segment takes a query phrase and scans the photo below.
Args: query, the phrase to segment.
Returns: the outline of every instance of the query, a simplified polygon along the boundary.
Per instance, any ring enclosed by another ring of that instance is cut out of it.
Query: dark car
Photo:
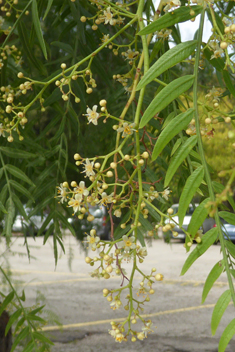
[[[71,223],[75,230],[78,239],[83,239],[84,235],[89,233],[91,229],[95,229],[96,231],[97,236],[104,240],[109,240],[110,238],[110,228],[109,215],[106,207],[104,206],[97,205],[93,206],[89,206],[89,211],[90,215],[94,216],[94,220],[93,221],[89,221],[85,218],[81,220],[77,218],[70,218],[69,221]]]
[[[185,215],[181,229],[178,225],[175,225],[174,229],[173,230],[178,233],[177,237],[176,238],[181,240],[184,241],[186,237],[186,235],[184,231],[187,231],[189,225],[194,211],[199,206],[198,202],[194,204],[190,204]],[[213,218],[212,218],[207,217],[204,221],[200,229],[205,233],[211,229],[212,228],[213,228],[215,222]],[[179,204],[175,204],[170,207],[174,210],[174,211],[172,219],[177,223],[179,222],[179,219],[177,215],[179,206]],[[171,238],[175,238],[172,231],[171,231],[164,233],[164,238],[168,243]],[[169,219],[168,222],[172,222]]]

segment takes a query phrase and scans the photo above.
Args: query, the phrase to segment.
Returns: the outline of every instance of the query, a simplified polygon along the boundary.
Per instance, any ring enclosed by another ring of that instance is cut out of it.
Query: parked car
[[[182,227],[181,228],[175,224],[174,231],[178,233],[178,235],[176,238],[183,240],[181,241],[185,240],[186,235],[184,231],[183,230],[187,231],[187,229],[191,220],[194,211],[199,204],[195,203],[196,204],[190,204],[183,221]],[[202,232],[205,233],[213,227],[215,222],[213,218],[206,218],[202,225],[200,229],[204,231]],[[179,222],[178,215],[174,216],[174,214],[178,213],[179,204],[175,204],[170,207],[174,210],[173,216],[172,219],[177,223]],[[169,242],[170,238],[174,238],[172,231],[170,231],[164,234],[164,236],[165,240]],[[170,221],[171,220],[167,221],[170,222]]]
[[[94,219],[93,221],[89,221],[85,218],[81,220],[77,218],[70,218],[69,221],[71,223],[75,230],[77,237],[77,238],[81,240],[86,232],[88,235],[91,229],[95,229],[96,231],[97,236],[104,240],[109,240],[110,238],[110,229],[111,229],[110,225],[108,212],[106,207],[104,206],[96,205],[94,206],[89,206],[89,212],[93,217],[94,215]]]
[[[36,214],[31,216],[27,222],[21,214],[17,214],[14,221],[12,228],[12,232],[23,233],[24,233],[28,236],[32,236],[37,235],[38,232],[47,218],[48,214],[44,212],[42,213],[40,212]],[[32,209],[24,207],[24,209],[27,215],[31,214]],[[52,219],[43,232],[43,234],[47,231],[52,223]],[[2,222],[2,228],[4,228],[4,219]]]
[[[222,228],[224,239],[229,240],[229,239],[233,242],[235,242],[235,226],[226,222],[222,221]],[[213,226],[216,227],[216,224]]]

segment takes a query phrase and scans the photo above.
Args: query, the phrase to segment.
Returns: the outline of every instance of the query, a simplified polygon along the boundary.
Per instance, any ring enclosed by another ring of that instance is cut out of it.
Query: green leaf
[[[220,339],[218,348],[218,352],[224,352],[228,344],[233,336],[234,336],[235,332],[235,319],[233,319],[228,325],[225,329]]]
[[[214,189],[216,193],[222,193],[224,190],[225,188],[226,187],[221,184],[215,181],[212,182],[213,189]],[[235,212],[235,203],[233,197],[232,198],[229,194],[228,197],[228,201],[232,207]]]
[[[74,235],[72,236],[76,237],[76,233],[72,225],[70,224],[65,216],[59,212],[56,212],[56,214],[61,221],[65,228],[69,229],[69,231]]]
[[[173,119],[177,114],[176,115],[175,111],[174,111],[170,113],[164,121],[164,122],[161,129],[163,130],[171,121],[172,119],[173,121]]]
[[[8,242],[12,234],[12,227],[15,214],[15,209],[13,201],[11,197],[9,197],[7,201],[6,206],[7,211],[5,223],[5,229],[7,240]]]
[[[6,336],[13,323],[17,321],[17,320],[21,314],[22,312],[22,308],[20,308],[17,310],[12,314],[11,315],[6,327],[5,332],[5,334]]]
[[[20,21],[17,27],[18,29],[18,31],[20,42],[24,51],[25,55],[27,58],[33,65],[35,67],[44,75],[47,75],[47,71],[45,67],[46,66],[43,66],[42,62],[37,59],[34,54],[34,53],[33,49],[32,51],[29,45],[29,40],[28,31],[23,21]]]
[[[232,82],[228,71],[227,70],[223,70],[223,75],[224,81],[227,87],[231,94],[235,97],[235,88]]]
[[[22,294],[23,295],[19,296],[19,298],[20,300],[24,302],[25,302],[26,297],[25,296],[25,292],[23,289]]]
[[[156,31],[159,31],[164,28],[168,28],[173,25],[177,23],[181,23],[189,20],[196,17],[196,16],[202,12],[203,8],[202,6],[186,6],[181,6],[181,7],[177,9],[172,12],[169,12],[164,15],[153,22],[151,23],[139,32],[138,35],[144,35],[152,33]],[[190,13],[193,8],[195,14],[191,15]]]
[[[224,267],[224,266],[220,260],[218,263],[216,263],[210,272],[207,278],[203,288],[202,299],[202,304],[204,303],[206,298],[208,294],[215,282],[219,277],[223,271]]]
[[[51,211],[42,225],[37,233],[37,236],[40,236],[45,230],[47,226],[48,226],[54,215],[54,213],[55,212]]]
[[[33,340],[31,340],[25,347],[22,352],[30,352],[34,350],[35,348],[35,341]]]
[[[13,352],[18,345],[20,341],[24,339],[28,336],[29,336],[29,328],[30,330],[29,326],[27,326],[23,328],[19,334],[15,339],[11,349],[10,352]]]
[[[165,108],[167,106],[180,95],[189,89],[192,85],[194,80],[194,76],[192,75],[186,75],[184,76],[176,79],[170,83],[157,94],[148,107],[145,111],[142,118],[141,119],[139,128],[143,128],[149,121],[155,115]]]
[[[69,53],[72,54],[73,54],[74,50],[71,46],[71,45],[58,41],[55,41],[51,42],[51,45],[58,47],[64,51]],[[59,92],[59,89],[58,90]]]
[[[31,180],[23,171],[16,167],[10,164],[6,164],[5,167],[12,175],[22,180],[23,181],[24,181],[33,186],[35,186],[33,182]]]
[[[7,211],[2,202],[0,200],[0,211],[1,211],[6,214],[7,214]]]
[[[164,148],[173,138],[176,135],[188,126],[188,125],[193,118],[194,114],[194,110],[192,109],[188,109],[188,111],[180,114],[175,117],[165,128],[161,133],[154,147],[153,153],[152,156],[152,160],[155,160]]]
[[[224,313],[231,299],[231,294],[230,290],[226,290],[220,297],[217,302],[215,306],[212,314],[211,323],[211,329],[212,335],[215,335],[217,328]]]
[[[217,228],[213,228],[207,232],[202,238],[202,242],[197,245],[194,249],[189,255],[186,260],[184,264],[180,275],[184,275],[195,261],[203,254],[204,254],[209,247],[215,242],[218,236],[218,232]]]
[[[185,215],[189,205],[193,197],[200,185],[203,179],[204,175],[204,169],[202,165],[201,167],[197,168],[188,178],[186,182],[185,186],[180,197],[179,204],[178,214],[179,220],[179,225],[182,226],[184,218]]]
[[[44,21],[45,19],[48,14],[53,3],[53,0],[48,0],[47,6],[43,19]]]
[[[47,61],[47,53],[45,43],[43,37],[40,20],[39,17],[37,4],[37,0],[33,0],[32,5],[32,17],[35,30],[39,43],[40,46],[43,52],[45,58]]]
[[[26,221],[29,221],[28,217],[26,213],[23,205],[17,195],[13,193],[12,196],[13,201],[20,214],[23,216]]]
[[[136,90],[140,90],[141,89],[156,78],[158,76],[167,70],[183,60],[189,57],[191,53],[195,50],[197,45],[197,41],[193,40],[195,41],[191,41],[185,42],[175,46],[171,49],[165,52],[150,68],[138,84]]]
[[[222,58],[215,58],[211,59],[211,58],[213,54],[212,48],[211,51],[209,48],[205,48],[203,51],[204,54],[209,63],[214,67],[220,72],[223,71],[225,64]]]
[[[202,201],[198,207],[197,206],[193,213],[188,227],[187,230],[190,234],[193,238],[197,232],[204,221],[207,217],[208,216],[208,212],[206,208],[205,207],[208,202],[210,199],[211,198],[206,198],[206,199]]]
[[[35,154],[31,153],[24,150],[21,151],[16,149],[17,148],[4,147],[0,147],[0,151],[1,151],[5,154],[10,157],[19,159],[24,158],[22,159],[31,158],[35,158],[38,156]]]
[[[235,214],[225,211],[220,211],[219,214],[219,216],[223,218],[224,220],[230,224],[235,225]]]
[[[35,338],[36,339],[42,342],[44,342],[51,345],[54,345],[54,343],[42,334],[36,331],[35,332],[34,330],[33,335]]]
[[[196,135],[187,139],[187,140],[177,151],[173,157],[169,165],[165,178],[164,184],[164,188],[168,186],[171,180],[181,163],[184,161],[191,150],[196,144],[197,142],[197,137]]]
[[[32,194],[24,187],[20,184],[13,180],[9,180],[9,183],[17,190],[21,193],[25,195],[28,199],[32,199],[33,200]]]
[[[3,302],[0,305],[0,316],[1,316],[3,312],[11,301],[13,300],[14,296],[14,291],[11,291],[5,298]]]
[[[183,142],[181,138],[178,138],[173,147],[171,152],[171,156],[173,156],[182,143]]]
[[[232,256],[235,260],[235,244],[229,241],[225,241],[225,245],[228,251]]]

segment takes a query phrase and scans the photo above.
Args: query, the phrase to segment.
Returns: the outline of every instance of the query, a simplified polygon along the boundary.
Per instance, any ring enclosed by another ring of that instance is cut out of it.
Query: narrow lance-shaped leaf
[[[217,228],[213,228],[207,232],[202,238],[202,242],[197,245],[194,250],[190,253],[185,262],[182,269],[181,274],[182,275],[184,275],[195,261],[203,254],[204,254],[209,247],[215,242],[218,236],[218,230]]]
[[[22,308],[20,308],[17,310],[12,314],[11,315],[6,327],[5,331],[5,335],[7,335],[8,332],[14,322],[16,322],[19,317],[22,313]]]
[[[40,21],[39,17],[37,4],[37,0],[33,0],[32,5],[32,14],[33,22],[35,30],[39,43],[44,55],[45,59],[47,60],[47,53],[45,43],[43,37]]]
[[[24,187],[20,184],[13,180],[10,180],[9,183],[17,190],[21,193],[25,195],[28,199],[32,199],[33,200],[32,194]]]
[[[139,128],[143,128],[149,121],[152,117],[158,113],[171,103],[174,100],[183,93],[189,89],[192,85],[194,80],[194,76],[192,75],[186,75],[184,76],[176,79],[170,83],[157,94],[148,107],[145,111],[141,120]]]
[[[177,151],[173,157],[170,163],[166,174],[164,183],[164,187],[167,187],[175,173],[180,165],[185,159],[191,150],[196,144],[197,142],[197,137],[196,135],[187,139],[187,140]]]
[[[2,304],[1,302],[0,309],[0,317],[2,313],[10,302],[13,300],[14,296],[14,291],[11,291],[5,298],[3,302]]]
[[[156,31],[159,31],[164,28],[168,28],[173,25],[177,23],[181,23],[189,20],[196,17],[196,16],[202,12],[203,8],[202,6],[197,6],[190,7],[192,6],[183,6],[177,9],[172,12],[167,13],[155,21],[151,23],[139,32],[138,35],[144,35],[152,33]],[[194,13],[192,15],[192,9]]]
[[[190,55],[195,49],[197,45],[197,41],[193,40],[195,41],[191,41],[185,42],[175,46],[171,49],[164,53],[150,68],[138,84],[136,90],[138,90],[142,88],[152,81],[158,76],[167,70],[183,60],[190,56]]]
[[[11,197],[9,197],[6,204],[7,210],[5,225],[5,229],[7,240],[8,242],[10,238],[12,233],[11,231],[12,229],[13,221],[15,214],[15,207],[13,201]]]
[[[16,339],[15,339],[11,349],[10,352],[13,352],[20,342],[20,341],[24,340],[28,335],[29,337],[29,328],[30,330],[29,326],[25,326],[17,336]]]
[[[233,319],[228,325],[225,329],[220,339],[218,348],[218,352],[225,352],[227,346],[233,336],[234,336],[235,332],[235,319]]]
[[[43,19],[44,20],[48,14],[53,3],[53,0],[48,0],[47,8],[46,9]]]
[[[224,220],[230,224],[235,225],[235,214],[224,211],[220,211],[219,214],[219,216],[223,218]]]
[[[201,165],[201,167],[197,168],[188,178],[187,180],[179,201],[179,208],[178,213],[179,221],[179,225],[182,226],[184,218],[185,215],[188,207],[193,197],[200,185],[203,179],[204,175],[204,169]]]
[[[210,198],[206,198],[206,199],[202,201],[198,207],[194,211],[192,216],[187,230],[190,234],[193,238],[201,226],[208,215],[208,211],[205,206],[209,202]]]
[[[202,304],[204,303],[206,298],[208,294],[215,282],[219,277],[223,271],[224,267],[224,266],[220,260],[218,263],[216,263],[210,272],[207,278],[203,288],[202,299]]]
[[[227,249],[231,256],[235,259],[235,244],[230,241],[225,241],[225,245]]]
[[[27,182],[29,184],[34,186],[34,184],[31,180],[23,171],[16,167],[12,165],[8,164],[5,165],[5,166],[8,171],[14,176],[22,180],[23,181]]]
[[[192,109],[188,109],[188,111],[184,113],[182,113],[178,115],[171,121],[169,123],[161,133],[157,140],[156,144],[155,144],[152,156],[152,160],[155,160],[164,148],[173,138],[176,135],[180,132],[185,128],[186,128],[192,119],[194,115],[194,110]]]
[[[223,70],[223,75],[224,81],[230,93],[235,97],[235,88],[232,82],[228,71],[227,70]]]
[[[4,147],[0,147],[0,151],[1,151],[8,156],[11,157],[19,159],[22,158],[33,158],[37,157],[37,155],[26,151],[24,150],[17,150],[16,148]]]
[[[7,214],[7,211],[2,202],[0,200],[0,211],[1,211],[6,214]]]
[[[217,302],[215,306],[212,314],[211,323],[211,330],[213,336],[216,332],[217,328],[224,313],[231,299],[231,294],[230,290],[226,290],[220,297]]]

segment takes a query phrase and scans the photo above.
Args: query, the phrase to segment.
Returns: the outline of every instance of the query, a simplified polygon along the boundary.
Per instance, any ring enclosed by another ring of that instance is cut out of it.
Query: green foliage
[[[233,28],[234,4],[219,2],[188,6],[185,1],[173,8],[174,2],[160,3],[157,9],[152,1],[141,0],[137,3],[95,1],[43,0],[23,0],[12,6],[10,1],[8,12],[0,26],[1,47],[0,136],[0,222],[7,245],[11,246],[12,228],[17,215],[23,216],[26,252],[30,255],[25,232],[30,232],[30,224],[34,216],[40,214],[44,220],[36,235],[44,235],[44,245],[52,235],[54,259],[57,265],[59,249],[65,250],[63,242],[63,230],[67,229],[82,241],[84,234],[80,233],[82,221],[92,218],[90,207],[100,205],[106,206],[111,225],[111,241],[102,241],[91,231],[87,241],[92,250],[101,247],[98,267],[93,276],[110,278],[102,255],[113,251],[123,282],[126,278],[122,266],[124,259],[134,257],[132,273],[126,286],[108,293],[115,295],[115,302],[119,302],[123,288],[128,290],[129,314],[126,321],[116,326],[121,336],[114,336],[119,343],[130,335],[141,340],[147,336],[130,329],[132,315],[142,309],[143,302],[133,299],[133,283],[135,272],[141,273],[143,282],[149,282],[148,294],[156,278],[142,273],[138,266],[146,257],[145,238],[147,233],[154,234],[154,227],[163,226],[172,219],[169,209],[174,200],[179,203],[178,219],[181,227],[189,205],[197,197],[199,204],[186,231],[185,251],[190,251],[193,240],[198,242],[185,261],[181,274],[186,273],[193,263],[218,239],[221,244],[222,260],[213,267],[205,283],[202,298],[204,302],[215,281],[224,270],[227,275],[229,288],[218,300],[212,316],[212,333],[214,334],[230,300],[235,303],[235,295],[231,277],[234,273],[234,244],[224,240],[220,217],[235,226],[234,214],[229,211],[228,205],[235,210],[235,203],[233,198],[235,173],[232,157],[234,153],[234,109],[228,98],[234,96],[234,66],[227,45],[234,44]],[[11,352],[21,343],[24,352],[48,350],[52,342],[38,330],[46,322],[41,316],[45,306],[25,308],[26,292],[19,295],[13,287],[10,279],[0,267],[9,289],[1,304],[0,312],[11,306],[13,312],[5,330],[14,329],[14,341]],[[193,19],[200,14],[200,24],[193,40],[182,43],[178,24]],[[222,334],[218,351],[223,352],[234,333],[233,320]],[[213,30],[209,43],[202,43],[202,32],[205,12],[212,24]],[[217,226],[198,239],[199,230],[207,216],[213,217]],[[79,226],[69,220],[73,213]],[[150,323],[142,319],[146,332]],[[112,266],[112,260],[107,259],[108,266]],[[217,156],[223,150],[223,158]],[[88,262],[95,265],[91,257]],[[127,321],[130,327],[125,331]]]

